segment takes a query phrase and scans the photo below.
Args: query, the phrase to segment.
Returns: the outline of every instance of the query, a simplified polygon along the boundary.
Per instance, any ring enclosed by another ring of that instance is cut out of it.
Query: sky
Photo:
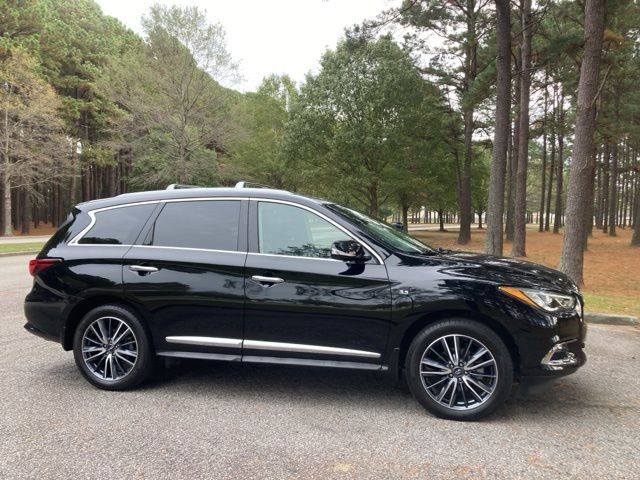
[[[301,83],[308,71],[317,72],[320,58],[326,49],[334,47],[343,34],[345,28],[374,17],[382,11],[400,4],[399,0],[185,0],[97,0],[104,13],[117,18],[125,25],[138,33],[142,34],[140,19],[153,3],[183,5],[195,5],[207,11],[211,23],[220,22],[226,30],[228,49],[240,66],[241,82],[230,86],[241,91],[251,91],[257,88],[264,77],[272,73],[289,74],[294,81]]]

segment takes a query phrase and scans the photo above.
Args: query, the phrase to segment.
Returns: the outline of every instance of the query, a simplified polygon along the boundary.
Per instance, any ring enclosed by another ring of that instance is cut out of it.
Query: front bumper
[[[574,347],[573,344],[579,341],[576,339],[557,343],[546,353],[541,362],[541,367],[544,369],[554,371],[561,371],[572,368],[577,368],[586,362],[586,356],[582,350]]]

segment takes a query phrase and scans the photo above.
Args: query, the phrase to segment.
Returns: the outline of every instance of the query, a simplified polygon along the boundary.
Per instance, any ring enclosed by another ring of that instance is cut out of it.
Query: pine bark
[[[546,191],[546,180],[547,158],[547,136],[548,104],[548,90],[547,86],[548,80],[548,73],[545,73],[544,88],[544,110],[543,133],[542,167],[541,170],[541,198],[538,222],[539,220],[539,232],[543,232],[544,230],[545,197]]]
[[[559,106],[558,131],[558,151],[556,180],[556,198],[553,233],[557,235],[562,224],[562,216],[563,210],[562,195],[563,191],[564,149],[564,94],[561,94]]]
[[[608,228],[608,235],[614,237],[616,236],[617,210],[617,199],[618,187],[617,182],[618,178],[618,146],[617,143],[612,146],[610,174],[609,199]]]
[[[605,0],[586,0],[585,9],[585,41],[578,88],[577,111],[574,139],[574,148],[570,170],[567,200],[565,232],[560,263],[560,269],[579,285],[583,285],[584,235],[585,224],[583,212],[588,198],[586,194],[593,179],[589,165],[592,160],[593,137],[595,129],[595,103],[598,87],[599,66],[601,57],[606,7]]]
[[[516,192],[514,218],[514,239],[511,252],[512,256],[526,256],[526,197],[529,132],[529,109],[531,78],[531,39],[532,33],[531,0],[521,0],[521,18],[522,36],[521,59],[522,70],[520,76],[520,93],[518,158],[516,174]]]
[[[496,0],[496,26],[497,46],[496,67],[497,71],[496,114],[496,122],[494,134],[493,155],[491,167],[488,203],[486,221],[486,232],[485,249],[488,254],[500,256],[503,254],[503,228],[505,177],[510,125],[511,81],[511,49],[510,4],[509,0]]]

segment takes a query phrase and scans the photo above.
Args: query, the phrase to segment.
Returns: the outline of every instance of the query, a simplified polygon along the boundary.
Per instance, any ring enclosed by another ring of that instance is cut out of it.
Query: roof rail
[[[202,188],[204,187],[194,185],[178,184],[171,184],[166,187],[166,190],[185,189],[196,188]]]
[[[257,183],[244,181],[240,181],[236,183],[235,188],[258,188],[271,189],[275,189],[272,187],[268,186]]]

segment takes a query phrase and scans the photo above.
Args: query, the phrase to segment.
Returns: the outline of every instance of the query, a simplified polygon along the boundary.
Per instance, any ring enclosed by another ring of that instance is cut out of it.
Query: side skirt
[[[206,353],[183,351],[159,351],[155,354],[162,357],[167,357],[191,359],[210,360],[253,363],[272,364],[334,368],[354,369],[376,371],[387,371],[389,366],[358,362],[308,359],[261,356],[244,356],[228,354]]]

